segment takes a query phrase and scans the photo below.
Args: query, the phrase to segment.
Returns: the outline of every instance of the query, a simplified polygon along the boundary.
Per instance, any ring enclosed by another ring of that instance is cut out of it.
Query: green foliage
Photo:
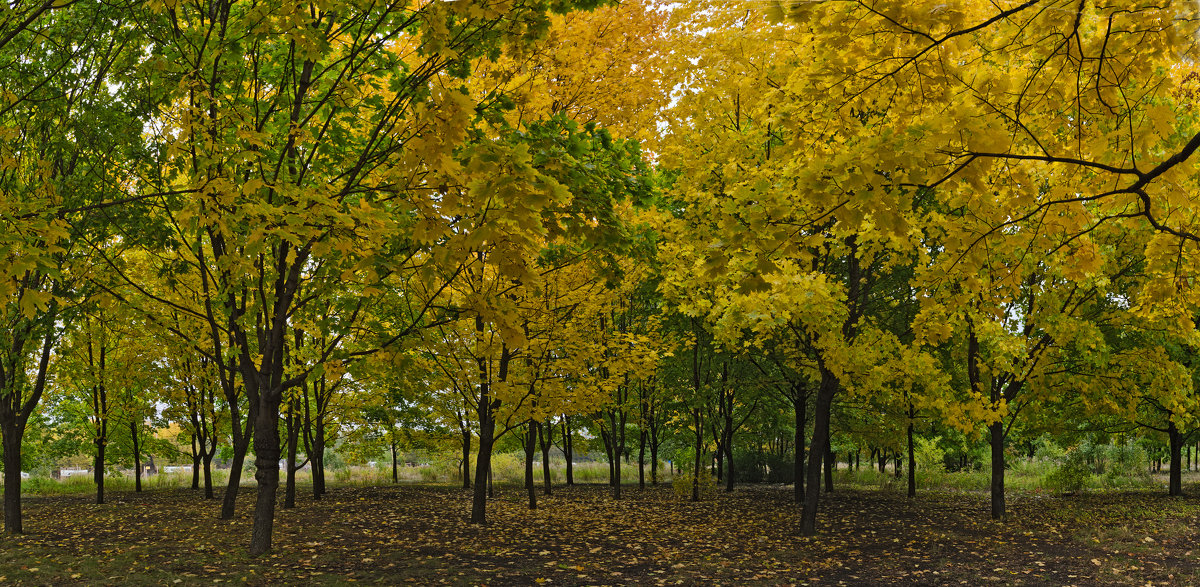
[[[761,454],[754,452],[735,452],[733,465],[735,473],[735,481],[739,483],[760,483],[767,480],[769,467],[768,463],[769,455]]]
[[[767,472],[766,481],[769,483],[793,483],[795,479],[795,465],[793,455],[779,455],[767,454],[765,461]]]
[[[1153,481],[1148,471],[1149,458],[1143,446],[1133,442],[1128,442],[1119,444],[1105,446],[1104,455],[1105,459],[1102,473],[1104,484],[1108,487],[1116,488],[1133,487],[1142,487],[1152,485]]]
[[[1087,462],[1087,456],[1084,450],[1078,449],[1067,452],[1066,456],[1060,463],[1045,479],[1046,486],[1056,492],[1066,494],[1073,494],[1085,488],[1092,477],[1092,468]]]
[[[928,439],[920,437],[915,438],[914,455],[917,465],[917,472],[942,472],[946,470],[945,463],[946,452],[939,445],[941,436]]]
[[[716,494],[716,479],[707,468],[702,468],[698,476],[689,472],[676,475],[672,481],[672,486],[676,499],[691,499],[694,488],[701,500],[713,498]],[[698,484],[693,480],[698,480]]]

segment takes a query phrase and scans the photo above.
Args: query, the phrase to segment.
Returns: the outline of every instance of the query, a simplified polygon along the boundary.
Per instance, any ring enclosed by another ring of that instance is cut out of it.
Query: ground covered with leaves
[[[0,538],[0,581],[33,584],[328,584],[363,583],[534,584],[996,584],[1001,585],[1200,584],[1200,500],[1149,493],[1092,494],[1064,497],[1017,493],[1010,498],[1011,521],[990,522],[986,494],[930,492],[911,500],[892,492],[841,490],[826,497],[820,537],[798,537],[799,512],[790,499],[790,486],[753,486],[696,503],[677,499],[669,487],[625,490],[622,502],[611,501],[605,486],[558,487],[552,497],[539,496],[539,510],[529,511],[520,488],[504,488],[489,504],[489,525],[468,524],[469,491],[443,487],[402,485],[335,489],[320,501],[302,497],[296,509],[278,511],[274,552],[254,560],[246,555],[253,493],[244,494],[235,521],[216,520],[217,504],[185,489],[113,494],[108,504],[95,506],[87,495],[26,498],[26,536]]]

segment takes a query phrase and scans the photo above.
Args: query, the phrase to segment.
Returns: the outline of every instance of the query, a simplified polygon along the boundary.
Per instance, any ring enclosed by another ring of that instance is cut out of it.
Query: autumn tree
[[[413,251],[425,249],[428,232],[413,220],[439,222],[454,216],[439,188],[462,180],[454,152],[464,139],[476,105],[453,80],[469,73],[473,60],[521,45],[545,31],[547,7],[543,3],[439,2],[371,6],[249,5],[216,0],[204,5],[147,4],[139,14],[143,31],[155,42],[145,64],[168,89],[153,139],[161,156],[142,173],[147,186],[178,186],[196,193],[187,199],[163,201],[174,236],[175,261],[202,282],[200,305],[175,308],[201,318],[208,324],[209,341],[202,349],[223,373],[235,373],[252,405],[258,490],[251,554],[261,554],[270,548],[279,456],[277,423],[284,392],[306,380],[308,372],[285,373],[285,348],[291,335],[290,316],[314,301],[327,299],[331,288],[349,283],[365,288],[415,269]],[[320,357],[331,357],[348,330],[337,328]],[[416,326],[397,325],[383,346]],[[352,311],[342,316],[350,324],[361,314]]]
[[[0,425],[5,463],[5,530],[21,534],[20,471],[22,436],[45,390],[51,354],[58,337],[64,297],[76,290],[80,273],[72,268],[84,249],[78,240],[103,229],[92,212],[129,198],[124,183],[131,161],[141,150],[139,115],[146,105],[139,95],[144,83],[127,75],[130,63],[140,54],[140,45],[127,14],[117,7],[88,2],[59,5],[49,2],[17,2],[0,15],[0,86],[6,88],[0,101],[0,249],[4,259],[0,293],[4,298],[2,355],[0,373]]]

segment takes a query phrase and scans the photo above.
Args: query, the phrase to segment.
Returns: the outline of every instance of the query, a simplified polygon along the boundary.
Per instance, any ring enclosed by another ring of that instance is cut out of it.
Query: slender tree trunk
[[[612,495],[614,500],[620,500],[622,496],[621,494],[622,476],[622,466],[621,457],[625,452],[625,436],[626,420],[627,416],[624,408],[615,410],[612,414],[614,427],[613,434],[613,450],[615,458],[613,464],[613,490]]]
[[[805,496],[804,474],[805,468],[805,438],[804,434],[807,417],[807,393],[800,393],[797,385],[793,400],[795,428],[793,441],[795,449],[794,450],[793,468],[794,484],[793,497],[795,502],[803,504]]]
[[[696,406],[691,411],[695,433],[694,454],[694,467],[692,481],[692,501],[699,501],[699,474],[701,469],[703,432],[702,411],[700,407]],[[699,400],[702,390],[701,379],[700,343],[702,330],[694,317],[691,322],[696,335],[693,339],[692,368],[692,380],[694,397]]]
[[[615,484],[616,475],[614,470],[616,457],[614,455],[613,444],[611,436],[601,423],[601,439],[605,450],[608,467],[608,483],[610,487]]]
[[[566,485],[570,486],[574,486],[573,471],[573,435],[569,425],[569,416],[564,415],[562,427],[563,433],[563,441],[565,464]]]
[[[699,475],[701,470],[703,430],[701,409],[697,407],[692,410],[693,422],[695,427],[694,460],[694,467],[692,483],[692,501],[699,501]]]
[[[638,475],[639,490],[644,490],[645,486],[645,459],[647,435],[645,428],[639,431]]]
[[[312,446],[312,454],[309,456],[312,474],[314,499],[320,499],[326,492],[325,464],[324,457],[326,442],[326,437],[324,408],[319,408],[313,423]]]
[[[1005,475],[1004,428],[1002,420],[998,420],[989,426],[990,436],[991,462],[991,479],[990,486],[991,508],[991,517],[995,520],[1003,520],[1006,514],[1005,509],[1004,480]]]
[[[724,457],[725,453],[724,446],[720,438],[716,439],[716,449],[714,452],[714,458],[716,474],[716,479],[718,483],[723,482],[725,477],[724,472]]]
[[[550,461],[550,451],[552,444],[552,438],[554,427],[551,421],[547,420],[544,425],[540,426],[538,435],[539,439],[542,456],[543,479],[544,493],[548,497],[552,492],[552,483]]]
[[[1181,454],[1184,441],[1183,436],[1173,421],[1168,423],[1168,431],[1170,446],[1169,496],[1183,496],[1181,479],[1182,473],[1182,463]]]
[[[477,524],[486,524],[486,506],[488,486],[487,480],[489,473],[494,430],[495,425],[489,405],[486,409],[481,408],[479,448],[476,459],[475,482],[472,507],[471,522]],[[490,402],[490,398],[485,397],[484,401]]]
[[[296,460],[298,439],[300,431],[300,423],[294,414],[298,406],[292,404],[285,417],[287,438],[286,455],[286,477],[284,509],[295,509],[296,486]]]
[[[833,478],[833,471],[836,465],[835,456],[830,447],[829,441],[827,439],[825,453],[823,461],[823,466],[825,490],[826,493],[833,493],[834,489]]]
[[[132,420],[129,424],[132,442],[135,469],[135,492],[142,492],[142,474],[141,457],[138,432],[138,426]]]
[[[463,482],[463,489],[471,489],[470,459],[471,443],[471,433],[469,428],[464,427],[461,432],[462,438],[462,463],[461,467]]]
[[[526,432],[524,446],[525,451],[524,474],[525,488],[527,492],[528,500],[528,507],[532,510],[537,509],[536,489],[534,479],[534,473],[533,460],[536,448],[536,442],[538,431],[538,424],[535,420],[531,419],[526,423]]]
[[[659,450],[659,441],[657,431],[657,425],[652,423],[649,430],[650,436],[651,470],[651,486],[658,486]]]
[[[490,392],[490,382],[486,359],[478,359],[480,378],[480,395],[476,407],[477,416],[480,427],[479,435],[480,439],[476,466],[475,483],[472,506],[471,523],[478,524],[486,524],[486,502],[492,490],[491,466],[490,468],[495,429],[495,410],[501,406],[500,401],[492,398]],[[511,356],[506,345],[501,350],[498,381],[505,381],[507,377],[508,365]],[[476,331],[483,332],[482,318],[476,317]],[[487,483],[482,483],[485,478]]]
[[[725,452],[726,469],[725,486],[725,491],[729,493],[733,492],[736,480],[736,474],[734,460],[733,440],[735,424],[734,415],[734,393],[728,382],[728,361],[722,362],[721,389],[723,409],[723,425],[721,446]]]
[[[390,443],[392,471],[392,481],[394,484],[398,483],[398,465],[397,444],[394,429],[390,433],[391,438]]]
[[[212,469],[211,464],[216,450],[215,441],[213,445],[203,456],[204,497],[206,500],[213,499],[215,497],[212,479]]]
[[[736,479],[736,473],[733,458],[733,430],[734,424],[732,416],[733,404],[733,399],[731,396],[728,401],[728,406],[725,417],[725,426],[722,433],[722,447],[725,453],[726,468],[725,485],[725,491],[728,493],[733,492]]]
[[[93,475],[96,488],[96,504],[105,504],[105,463],[107,439],[106,436],[106,423],[104,423],[99,437],[96,441],[96,450]]]
[[[191,489],[197,491],[200,489],[201,449],[196,433],[192,433],[191,438],[192,479]]]
[[[801,522],[801,535],[812,536],[816,534],[816,519],[819,502],[822,467],[822,462],[828,446],[832,401],[838,386],[838,380],[832,372],[821,366],[821,380],[816,399],[813,435],[809,451],[810,458],[807,464],[805,499]]]
[[[909,414],[910,418],[907,427],[907,443],[908,465],[908,481],[907,496],[913,499],[916,495],[916,469],[914,445],[914,437],[913,412],[910,407]]]
[[[250,434],[236,434],[233,446],[233,456],[230,463],[230,469],[225,492],[223,496],[222,508],[218,519],[232,520],[235,512],[236,498],[240,488],[240,481],[251,438]],[[239,428],[235,420],[234,427]]]
[[[245,460],[253,434],[253,423],[255,419],[256,409],[252,409],[247,421],[243,422],[240,415],[240,410],[236,405],[237,396],[232,396],[233,400],[230,404],[231,433],[233,441],[233,455],[230,465],[230,470],[219,519],[226,520],[233,519],[235,511],[236,498],[240,488],[240,482]]]

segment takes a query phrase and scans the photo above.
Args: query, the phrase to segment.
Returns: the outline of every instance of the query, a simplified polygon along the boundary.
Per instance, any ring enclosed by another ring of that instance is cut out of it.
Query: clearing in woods
[[[302,493],[295,510],[279,510],[273,552],[257,559],[246,556],[252,500],[245,498],[234,522],[216,520],[218,501],[204,501],[188,489],[113,494],[110,504],[94,505],[88,495],[30,497],[26,502],[28,536],[0,538],[0,582],[31,584],[319,584],[371,583],[524,584],[995,584],[999,585],[1200,584],[1200,558],[1194,550],[1200,526],[1200,506],[1193,498],[1172,498],[1154,493],[1105,493],[1064,497],[1014,493],[1010,497],[1011,522],[990,522],[985,493],[928,492],[912,500],[888,491],[839,490],[829,496],[821,516],[822,534],[810,539],[798,536],[798,509],[789,501],[790,486],[750,486],[697,503],[677,500],[669,487],[625,491],[622,502],[611,501],[606,486],[560,487],[552,497],[539,496],[539,510],[527,510],[523,489],[504,486],[489,507],[489,525],[476,527],[467,522],[471,494],[459,488],[403,485],[335,488],[319,502]]]

